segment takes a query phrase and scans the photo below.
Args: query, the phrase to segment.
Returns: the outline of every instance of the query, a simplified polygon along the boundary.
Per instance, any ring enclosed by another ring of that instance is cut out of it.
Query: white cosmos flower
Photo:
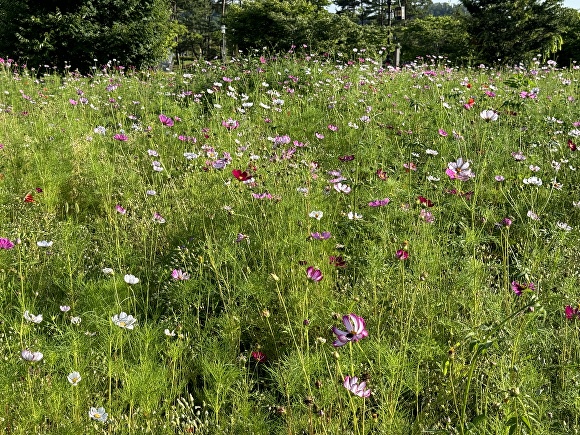
[[[480,113],[480,117],[486,121],[495,121],[498,119],[498,115],[495,111],[491,110],[485,110]]]
[[[351,212],[348,213],[347,216],[349,220],[360,220],[364,217],[362,215],[351,211]]]
[[[95,408],[96,407],[91,407],[89,411],[89,417],[94,420],[101,422],[106,422],[108,415],[103,407]]]
[[[534,212],[531,210],[530,209],[527,213],[527,216],[531,219],[537,221],[541,220],[540,219],[538,215]]]
[[[32,323],[38,324],[42,322],[43,318],[43,316],[42,314],[36,315],[31,314],[27,309],[23,314],[24,319]]]
[[[559,229],[561,229],[565,231],[571,231],[572,229],[573,228],[566,223],[564,222],[557,222],[557,224],[556,224]]]
[[[336,191],[341,192],[347,194],[351,192],[351,188],[347,185],[339,182],[339,183],[334,184],[333,186]]]
[[[102,272],[106,275],[112,275],[114,274],[114,270],[112,268],[106,267],[102,269]]]
[[[124,276],[124,280],[126,283],[131,285],[136,284],[139,282],[139,279],[133,275],[129,274],[127,274]]]
[[[21,356],[25,361],[36,362],[42,360],[43,356],[44,355],[40,352],[33,352],[28,349],[25,349],[21,351]]]
[[[314,218],[320,221],[323,216],[323,212],[321,211],[313,211],[309,213],[309,217]]]
[[[42,247],[51,247],[53,245],[53,241],[48,241],[45,240],[41,241],[37,241],[37,246]]]
[[[539,178],[534,176],[532,177],[531,177],[523,179],[523,183],[527,185],[531,185],[540,186],[542,185],[542,180]]]
[[[79,383],[82,378],[79,372],[75,371],[73,372],[72,372],[67,375],[67,379],[71,385],[75,386]]]
[[[111,318],[111,319],[115,325],[120,326],[118,327],[131,330],[133,329],[137,322],[135,318],[131,315],[128,314],[124,312],[119,313],[121,314],[115,315]]]

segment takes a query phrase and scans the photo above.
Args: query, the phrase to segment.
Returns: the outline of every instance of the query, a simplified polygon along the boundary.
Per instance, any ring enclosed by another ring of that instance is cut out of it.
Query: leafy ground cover
[[[579,266],[578,228],[580,224],[578,68],[560,69],[551,61],[510,69],[456,69],[429,59],[400,69],[384,68],[361,52],[351,58],[289,53],[288,57],[250,56],[226,64],[199,63],[182,72],[132,71],[111,63],[86,76],[25,69],[3,58],[0,73],[0,350],[3,360],[0,372],[2,432],[15,434],[130,433],[374,434],[443,433],[575,433],[580,429]]]

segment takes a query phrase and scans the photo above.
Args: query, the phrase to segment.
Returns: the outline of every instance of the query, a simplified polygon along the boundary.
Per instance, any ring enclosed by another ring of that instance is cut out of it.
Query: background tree
[[[62,0],[29,1],[25,0],[0,0],[0,53],[10,56],[33,67],[49,64],[62,68],[66,62],[73,68],[88,73],[96,58],[101,65],[115,58],[121,65],[142,68],[156,65],[158,61],[166,57],[169,49],[174,42],[178,27],[170,20],[171,10],[168,0],[86,0],[73,2]]]
[[[418,19],[409,21],[400,34],[399,40],[402,46],[402,51],[405,60],[413,60],[418,57],[428,55],[445,56],[455,64],[468,62],[471,57],[472,50],[469,44],[469,36],[464,23],[461,19],[451,16],[445,16],[437,17],[431,16],[423,19]]]
[[[563,30],[563,43],[561,49],[557,54],[556,61],[557,59],[559,65],[563,67],[571,66],[572,62],[580,62],[580,11],[570,8],[564,8],[561,15],[561,23]]]
[[[386,44],[386,32],[377,26],[359,26],[350,19],[348,14],[333,14],[324,9],[320,10],[314,4],[301,0],[263,0],[244,2],[241,6],[233,5],[229,8],[224,21],[229,31],[231,41],[235,41],[239,49],[244,50],[267,47],[273,51],[286,51],[293,45],[307,44],[312,50],[324,51],[329,50],[349,50],[353,48],[360,48],[377,49]]]
[[[533,56],[541,53],[546,56],[559,50],[562,40],[561,35],[563,31],[560,21],[562,8],[560,0],[460,0],[470,14],[465,18],[472,45],[477,49],[480,60],[487,63],[501,63],[506,64],[529,60]]]
[[[204,54],[209,57],[211,49],[211,35],[218,30],[217,24],[219,16],[213,13],[215,7],[210,0],[176,0],[174,4],[174,17],[186,30],[179,36],[176,48],[178,60],[181,53],[191,53],[198,57]]]

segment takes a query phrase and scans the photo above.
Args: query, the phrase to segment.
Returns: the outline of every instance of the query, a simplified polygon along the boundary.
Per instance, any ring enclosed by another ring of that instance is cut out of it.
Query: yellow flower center
[[[126,322],[122,321],[121,321],[117,324],[121,327],[125,327],[126,326]]]
[[[95,412],[94,417],[97,419],[101,418],[101,414],[100,413],[96,413]]]

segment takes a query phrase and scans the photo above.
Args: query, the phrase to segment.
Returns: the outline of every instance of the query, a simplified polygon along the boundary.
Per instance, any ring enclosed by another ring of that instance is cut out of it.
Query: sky
[[[580,0],[564,0],[564,6],[567,7],[576,9],[580,9]]]

